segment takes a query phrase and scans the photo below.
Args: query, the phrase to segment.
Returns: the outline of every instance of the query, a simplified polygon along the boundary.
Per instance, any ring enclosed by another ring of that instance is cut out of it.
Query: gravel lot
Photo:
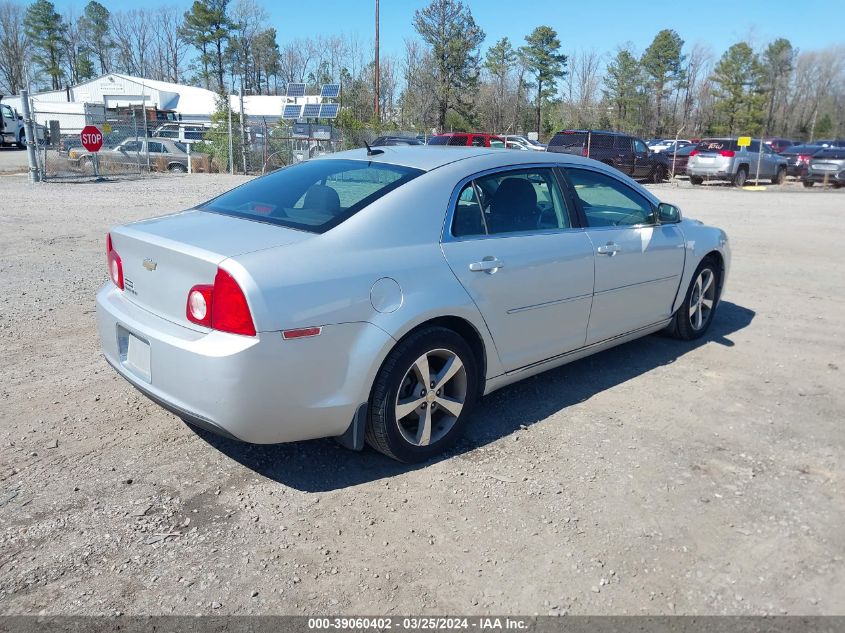
[[[420,613],[845,614],[845,459],[845,357],[845,249],[841,248],[845,194],[791,186],[750,193],[720,186],[658,185],[661,197],[728,231],[734,250],[733,273],[710,335],[695,346],[653,335],[499,391],[484,400],[474,416],[469,438],[444,459],[418,467],[401,466],[370,450],[352,454],[329,440],[270,447],[247,446],[195,431],[140,396],[100,358],[94,323],[94,293],[105,278],[104,236],[109,226],[188,206],[243,181],[239,177],[194,175],[108,183],[28,185],[23,176],[0,177],[0,570],[0,613],[99,614]]]

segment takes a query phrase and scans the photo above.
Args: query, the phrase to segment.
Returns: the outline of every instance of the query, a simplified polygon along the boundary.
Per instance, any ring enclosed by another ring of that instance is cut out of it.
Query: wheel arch
[[[484,392],[488,362],[488,350],[483,337],[476,326],[468,320],[462,317],[453,315],[443,315],[427,319],[415,325],[402,335],[391,348],[391,351],[403,341],[419,331],[429,327],[442,327],[453,331],[464,339],[469,346],[478,364],[479,374],[478,378],[479,386],[479,398]],[[379,371],[386,358],[387,354],[380,364]]]

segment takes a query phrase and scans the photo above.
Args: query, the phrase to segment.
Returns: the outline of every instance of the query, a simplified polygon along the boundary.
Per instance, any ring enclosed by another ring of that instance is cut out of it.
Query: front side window
[[[595,171],[576,169],[567,169],[566,174],[581,204],[589,227],[628,226],[653,223],[653,211],[651,203],[643,196],[627,185],[607,175]]]
[[[3,118],[12,119],[12,121],[15,117],[11,108],[12,107],[5,105],[0,106],[0,110],[2,113]]]
[[[413,168],[377,162],[335,159],[323,159],[303,162],[251,181],[202,205],[197,209],[267,222],[314,233],[322,233],[338,225],[376,200],[425,172]]]
[[[448,138],[448,145],[453,146],[467,146],[469,137],[466,135],[455,135]]]
[[[123,144],[121,148],[124,152],[130,153],[136,153],[142,151],[142,141],[128,141]]]
[[[162,143],[149,141],[148,146],[148,151],[151,153],[165,153],[165,147]]]
[[[459,194],[453,217],[452,234],[457,237],[540,231],[544,230],[569,228],[571,224],[566,206],[553,171],[549,168],[534,168],[496,173],[481,177],[465,185]]]
[[[485,137],[479,136],[475,136],[473,137],[472,138],[472,146],[479,147],[485,147]]]
[[[644,142],[640,140],[634,140],[634,151],[637,153],[648,153],[648,149]]]

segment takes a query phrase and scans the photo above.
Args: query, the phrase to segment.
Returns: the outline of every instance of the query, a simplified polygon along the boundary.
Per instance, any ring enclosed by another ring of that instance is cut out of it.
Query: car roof
[[[493,148],[469,147],[423,146],[389,146],[379,147],[380,153],[369,157],[365,148],[350,150],[326,155],[313,160],[350,159],[392,164],[428,171],[461,161],[471,161],[477,164],[480,170],[514,165],[548,163],[596,165],[596,161],[575,155],[552,152],[517,152]]]

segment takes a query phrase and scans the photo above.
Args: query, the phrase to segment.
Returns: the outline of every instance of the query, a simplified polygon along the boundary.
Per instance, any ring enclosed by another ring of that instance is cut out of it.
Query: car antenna
[[[384,151],[380,149],[374,149],[366,142],[368,141],[364,141],[364,143],[367,148],[367,155],[370,156],[376,155],[385,153],[384,152]]]

